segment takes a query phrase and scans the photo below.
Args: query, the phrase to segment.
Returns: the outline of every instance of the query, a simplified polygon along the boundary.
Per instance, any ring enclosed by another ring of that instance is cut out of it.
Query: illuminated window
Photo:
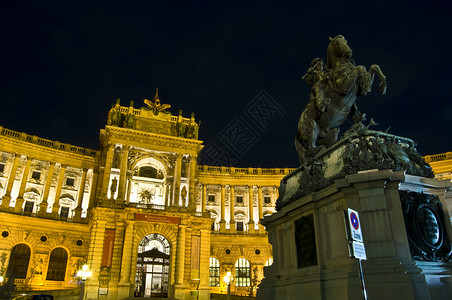
[[[50,256],[47,274],[46,280],[60,281],[64,281],[65,280],[65,276],[68,257],[67,251],[65,249],[61,248],[56,248],[51,252]]]
[[[217,259],[214,257],[210,257],[210,277],[209,282],[210,286],[214,287],[218,287],[220,284],[220,265],[218,259]]]
[[[14,246],[11,252],[11,254],[7,272],[7,277],[13,276],[17,279],[27,279],[27,273],[30,257],[31,251],[29,247],[25,244],[19,244]]]
[[[265,263],[264,267],[265,266],[271,266],[273,263],[273,258],[269,258]]]
[[[142,177],[153,178],[158,178],[158,170],[150,166],[144,166],[140,168],[138,174],[139,172],[138,176]]]
[[[251,277],[250,270],[250,264],[248,260],[244,258],[240,258],[236,261],[235,266],[236,287],[249,287],[250,285],[250,275]]]
[[[236,196],[236,203],[243,203],[243,197],[241,194],[240,196]]]

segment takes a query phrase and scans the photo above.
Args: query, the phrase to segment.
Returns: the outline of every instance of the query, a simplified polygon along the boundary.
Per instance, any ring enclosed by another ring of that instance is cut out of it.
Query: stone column
[[[113,159],[114,151],[114,144],[109,144],[108,146],[105,163],[104,174],[103,173],[102,189],[101,194],[103,199],[107,199],[108,191],[109,190],[110,176]]]
[[[220,219],[219,223],[220,227],[220,233],[224,233],[226,232],[225,209],[225,185],[223,184],[221,184],[221,196],[220,215]]]
[[[232,185],[230,185],[230,224],[230,231],[231,233],[235,233],[236,231],[235,212],[235,203],[234,186]]]
[[[209,273],[210,261],[210,229],[200,229],[200,240],[201,238],[200,245],[200,274],[199,291],[199,295],[198,299],[210,299]]]
[[[170,183],[166,182],[165,183],[165,206],[169,206],[171,205],[170,200],[171,200],[170,197],[171,186]]]
[[[46,216],[46,213],[48,205],[48,199],[51,185],[52,181],[55,164],[55,162],[50,162],[50,164],[48,172],[46,179],[45,184],[42,201],[41,200],[40,207],[38,213],[38,217],[42,217]]]
[[[189,177],[190,175],[189,182],[189,202],[188,207],[189,211],[194,211],[196,210],[195,197],[195,184],[196,174],[197,158],[196,154],[191,156],[189,171]]]
[[[82,168],[82,176],[78,192],[77,203],[77,207],[75,208],[74,221],[76,222],[80,222],[81,220],[82,209],[82,205],[85,187],[87,171],[88,171],[88,168]]]
[[[14,159],[13,165],[11,169],[9,177],[5,194],[3,197],[2,206],[2,208],[7,209],[9,209],[9,206],[11,198],[11,194],[15,179],[17,170],[19,165],[19,161],[21,156],[20,154],[16,153]]]
[[[253,186],[249,186],[249,199],[248,203],[249,213],[249,221],[248,226],[249,224],[249,233],[254,233],[255,231],[254,225],[255,225],[253,213]]]
[[[180,192],[181,169],[182,156],[181,154],[176,154],[176,160],[174,169],[173,186],[173,201],[172,205],[179,206]]]
[[[202,184],[202,200],[201,211],[204,212],[206,211],[207,191],[207,184]]]
[[[88,208],[89,209],[93,207],[97,201],[96,200],[97,194],[97,190],[99,174],[99,170],[96,168],[93,169],[93,174],[91,186],[89,203]]]
[[[128,298],[131,284],[132,256],[133,258],[132,252],[135,251],[133,246],[134,230],[134,225],[135,221],[126,221],[125,224],[126,229],[125,229],[123,246],[121,263],[120,276],[120,281],[118,285],[118,298],[123,299]]]
[[[126,202],[127,204],[130,203],[130,197],[132,186],[132,181],[133,173],[131,172],[129,173],[127,173],[127,187],[126,198]]]
[[[258,187],[258,208],[259,222],[258,220],[259,226],[259,233],[263,233],[265,232],[265,228],[264,227],[261,223],[261,219],[263,218],[263,202],[262,191],[262,187],[260,184]]]
[[[92,225],[88,257],[87,263],[92,272],[92,276],[90,280],[87,280],[85,284],[86,292],[86,299],[98,299],[99,275],[101,267],[102,258],[106,223],[108,221],[102,220],[95,220]]]
[[[128,157],[129,150],[129,146],[127,145],[123,145],[122,152],[121,163],[120,170],[119,183],[118,196],[117,200],[126,202],[125,201],[125,193],[127,177]]]
[[[57,186],[55,195],[54,202],[52,206],[52,216],[53,218],[57,218],[58,217],[60,205],[59,204],[59,199],[61,195],[61,193],[64,177],[66,166],[67,165],[61,165],[60,174],[59,174]]]
[[[179,229],[177,238],[176,259],[176,286],[179,286],[179,288],[183,288],[184,279],[185,261],[185,239],[186,235],[185,233],[186,229],[186,225],[179,225]]]
[[[30,169],[31,161],[34,159],[31,157],[27,157],[27,160],[26,165],[23,172],[19,191],[19,194],[16,200],[16,203],[14,208],[14,212],[17,213],[21,213],[24,200],[23,197],[28,179],[28,177]]]

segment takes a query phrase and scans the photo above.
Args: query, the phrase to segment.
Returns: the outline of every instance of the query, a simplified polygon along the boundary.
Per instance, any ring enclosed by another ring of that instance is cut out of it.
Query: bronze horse
[[[331,146],[338,140],[339,127],[350,114],[356,124],[361,122],[365,115],[358,111],[355,101],[358,96],[363,96],[370,92],[375,74],[377,74],[380,80],[379,89],[383,95],[386,91],[386,78],[381,71],[379,65],[372,65],[367,72],[365,67],[360,65],[356,66],[352,58],[352,51],[343,36],[339,35],[331,39],[327,51],[327,62],[326,67],[322,59],[317,58],[312,61],[311,66],[303,77],[312,88],[309,101],[301,115],[298,124],[298,134],[295,139],[295,145],[302,165],[309,161],[320,150]]]

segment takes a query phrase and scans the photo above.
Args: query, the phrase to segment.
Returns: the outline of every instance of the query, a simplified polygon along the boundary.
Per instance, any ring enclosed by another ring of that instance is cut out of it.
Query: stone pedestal
[[[278,212],[263,219],[262,224],[266,226],[273,249],[274,261],[273,266],[264,268],[264,278],[259,287],[257,299],[361,299],[362,293],[357,260],[349,257],[344,211],[350,208],[359,212],[367,257],[362,263],[368,299],[447,299],[450,292],[452,277],[452,264],[445,262],[450,259],[451,246],[449,240],[452,234],[450,219],[445,203],[451,183],[421,176],[407,175],[395,157],[391,162],[387,153],[378,153],[382,162],[393,166],[393,170],[388,169],[354,170],[354,174],[348,174],[352,157],[344,158],[346,148],[370,157],[375,154],[370,149],[350,146],[354,140],[347,140],[318,159],[318,181],[314,180],[316,175],[306,174],[312,166],[302,167],[283,178],[278,201]],[[372,137],[365,136],[356,138],[372,142]],[[399,139],[396,146],[405,151]],[[304,180],[311,175],[312,181]],[[418,165],[420,169],[428,167]]]

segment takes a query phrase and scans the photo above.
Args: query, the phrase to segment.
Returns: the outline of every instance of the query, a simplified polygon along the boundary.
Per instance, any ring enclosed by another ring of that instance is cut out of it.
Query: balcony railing
[[[430,155],[424,156],[424,159],[427,163],[440,161],[445,160],[452,159],[452,152],[448,152],[446,153],[438,154],[434,155]]]
[[[37,136],[15,131],[8,129],[4,128],[0,126],[0,135],[3,136],[35,144],[42,146],[59,150],[78,154],[83,155],[95,157],[98,156],[99,151],[97,151],[90,149],[76,146],[68,144],[41,138]]]
[[[225,167],[221,166],[221,167],[216,166],[198,165],[198,172],[205,173],[211,173],[232,174],[255,175],[285,175],[295,170],[295,168],[247,168]]]

